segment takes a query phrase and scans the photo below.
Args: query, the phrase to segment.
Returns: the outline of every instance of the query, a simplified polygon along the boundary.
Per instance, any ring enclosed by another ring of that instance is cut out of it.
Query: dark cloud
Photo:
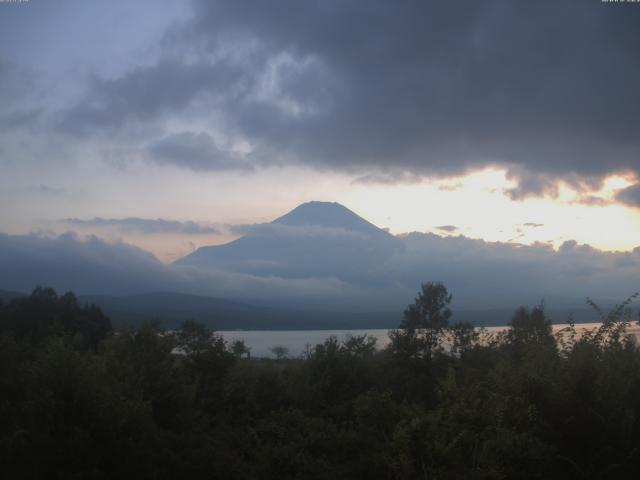
[[[9,102],[17,100],[16,96],[23,95],[31,90],[35,87],[33,72],[30,71],[12,61],[7,60],[6,58],[0,57],[0,91],[3,101]]]
[[[121,242],[111,243],[93,236],[83,239],[73,234],[55,236],[34,234],[24,235],[9,235],[0,233],[0,289],[28,292],[37,284],[50,286],[60,291],[72,290],[80,294],[100,294],[119,295],[150,292],[170,291],[248,300],[272,301],[279,299],[335,299],[358,293],[354,287],[334,278],[285,279],[271,276],[267,278],[238,273],[226,272],[163,264],[151,254],[141,249]]]
[[[615,202],[611,200],[600,197],[594,195],[590,195],[581,195],[574,201],[572,203],[582,204],[585,205],[602,207],[610,205]]]
[[[66,224],[81,227],[113,227],[123,231],[138,231],[147,234],[178,233],[189,235],[218,234],[222,232],[216,227],[191,221],[184,222],[159,218],[155,219],[151,219],[132,217],[117,219],[96,217],[91,219],[68,218],[60,221]]]
[[[38,108],[33,108],[29,109],[17,109],[15,112],[0,114],[0,128],[5,131],[17,129],[32,129],[42,120],[42,116],[44,112],[44,109]]]
[[[202,93],[213,95],[225,92],[227,88],[238,80],[238,75],[228,68],[228,64],[203,62],[187,63],[171,59],[167,59],[151,66],[137,68],[117,79],[103,79],[94,77],[91,82],[89,92],[79,103],[63,113],[59,126],[64,131],[77,134],[84,134],[108,132],[113,129],[125,128],[132,122],[143,122],[158,118],[168,112],[179,111],[185,108]]]
[[[616,195],[616,199],[626,204],[631,206],[640,208],[640,183],[638,183],[622,190]]]
[[[352,184],[373,185],[385,185],[408,184],[414,184],[422,181],[422,176],[418,174],[397,170],[393,170],[388,172],[380,172],[364,175],[357,178],[352,181]]]
[[[546,174],[532,173],[524,169],[519,168],[517,173],[510,171],[507,177],[517,182],[516,186],[505,191],[506,195],[515,200],[522,200],[531,197],[548,196],[557,197],[558,191],[557,177]]]
[[[632,252],[606,252],[572,241],[565,242],[557,251],[545,244],[523,245],[470,239],[462,236],[444,237],[432,234],[413,233],[402,237],[406,248],[403,252],[392,259],[383,270],[386,274],[406,285],[417,284],[425,279],[444,281],[454,293],[457,305],[490,307],[505,306],[508,302],[519,303],[531,303],[544,298],[556,306],[573,302],[574,305],[587,295],[596,296],[609,300],[626,297],[640,288],[640,250]]]
[[[639,174],[640,142],[637,132],[640,70],[637,54],[640,48],[640,10],[631,5],[616,8],[596,2],[559,1],[519,2],[433,2],[339,1],[315,2],[250,0],[241,2],[196,1],[194,19],[172,33],[172,52],[193,52],[191,63],[168,58],[151,67],[140,67],[115,80],[95,80],[90,96],[66,114],[65,125],[80,130],[118,126],[128,121],[149,119],[169,111],[180,111],[198,99],[224,117],[226,127],[248,139],[255,149],[254,161],[276,156],[323,167],[409,171],[446,175],[494,164],[506,165],[519,185],[508,193],[517,200],[532,195],[554,194],[556,179],[584,179],[592,184],[611,172],[632,171]]]
[[[0,101],[3,106],[0,116],[0,131],[5,132],[24,128],[29,129],[37,126],[43,113],[43,108],[39,105],[38,97],[43,87],[37,82],[38,76],[34,71],[19,65],[0,56]]]
[[[151,254],[135,247],[121,243],[111,244],[92,236],[84,241],[71,233],[55,237],[34,234],[28,235],[8,235],[0,233],[0,288],[6,288],[29,292],[36,284],[51,286],[62,291],[73,289],[79,293],[121,294],[165,289],[177,283],[169,276],[168,269]]]
[[[402,246],[368,261],[365,268],[357,268],[355,277],[349,255],[332,268],[310,256],[307,262],[287,261],[290,242],[301,236],[292,227],[270,232],[269,238],[258,236],[253,256],[243,256],[239,262],[252,262],[254,273],[162,263],[147,252],[123,243],[109,243],[95,237],[85,239],[69,234],[58,236],[0,234],[0,289],[28,291],[36,284],[50,285],[60,290],[72,289],[80,293],[121,294],[158,291],[172,291],[238,299],[268,301],[279,300],[309,306],[312,299],[319,307],[326,309],[327,302],[364,309],[381,308],[399,311],[411,300],[421,282],[432,280],[444,281],[454,294],[456,308],[501,308],[536,302],[545,297],[553,307],[578,306],[586,295],[605,300],[619,300],[640,289],[640,248],[630,252],[605,252],[568,240],[557,251],[544,243],[527,246],[470,239],[462,236],[453,237],[414,233],[395,238]],[[329,238],[320,236],[315,240],[324,245],[337,246],[354,239],[346,235]],[[280,262],[269,262],[269,252],[280,255]],[[333,250],[325,248],[325,255]],[[305,235],[314,235],[307,229]],[[360,251],[367,252],[364,244]]]
[[[458,229],[458,227],[453,225],[443,225],[441,226],[437,226],[435,227],[438,231],[439,230],[449,233],[452,233],[457,231]]]
[[[246,170],[251,169],[250,165],[241,159],[233,158],[232,154],[221,150],[210,135],[204,132],[197,133],[184,132],[168,135],[157,141],[149,147],[149,151],[151,160],[161,164],[171,164],[189,168],[196,171],[217,170]]]

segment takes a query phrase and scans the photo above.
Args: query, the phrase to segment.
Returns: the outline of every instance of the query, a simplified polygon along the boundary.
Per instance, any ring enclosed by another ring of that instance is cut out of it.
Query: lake
[[[297,330],[277,331],[273,330],[267,331],[218,331],[227,341],[243,340],[250,349],[252,357],[274,357],[270,349],[275,346],[283,346],[287,348],[291,357],[303,355],[308,344],[312,346],[323,342],[332,335],[343,341],[350,335],[354,336],[367,335],[377,338],[377,348],[384,348],[389,342],[387,329],[361,329],[357,330]],[[576,324],[577,331],[583,331],[599,327],[601,323]],[[640,337],[640,326],[633,324],[628,328],[628,332]],[[484,328],[489,332],[499,332],[508,327],[502,326]],[[556,324],[552,326],[554,332],[566,327],[566,324]]]

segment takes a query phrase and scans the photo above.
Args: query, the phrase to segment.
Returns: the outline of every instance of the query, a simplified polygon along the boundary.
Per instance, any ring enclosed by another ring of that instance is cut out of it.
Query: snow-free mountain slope
[[[300,205],[288,213],[274,220],[272,224],[300,227],[309,226],[342,229],[353,232],[358,232],[367,235],[378,235],[385,232],[344,206],[336,202],[326,202],[312,201]]]
[[[369,272],[377,268],[402,246],[401,242],[393,236],[372,224],[340,204],[321,202],[310,202],[301,205],[287,214],[268,224],[257,225],[249,229],[246,235],[225,245],[205,247],[175,262],[179,264],[266,276],[277,276],[287,278],[331,277],[347,280],[362,279]]]

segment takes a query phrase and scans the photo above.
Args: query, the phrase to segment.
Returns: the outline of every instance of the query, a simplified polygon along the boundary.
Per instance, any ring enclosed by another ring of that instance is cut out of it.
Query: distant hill
[[[168,292],[157,292],[138,295],[119,296],[85,295],[79,297],[79,302],[97,304],[111,319],[115,326],[131,325],[135,326],[152,319],[158,319],[167,328],[174,328],[181,322],[188,319],[196,320],[218,330],[313,330],[336,329],[376,329],[397,328],[402,318],[402,312],[342,312],[301,310],[259,306],[210,297]],[[514,314],[514,309],[468,310],[454,310],[452,322],[465,321],[480,326],[506,325]],[[590,308],[549,310],[548,314],[554,323],[563,324],[572,314],[576,323],[595,322],[599,320]]]
[[[349,281],[369,279],[369,274],[404,246],[400,240],[372,224],[340,204],[323,202],[309,202],[299,206],[287,214],[268,224],[254,226],[242,237],[225,245],[201,247],[193,253],[176,261],[176,265],[188,265],[263,276],[275,276],[286,278],[333,277]]]
[[[16,298],[28,295],[26,294],[21,292],[4,290],[0,290],[0,300],[4,302],[7,302],[15,298]]]
[[[183,320],[192,319],[201,322],[217,330],[287,330],[392,329],[398,326],[402,317],[402,312],[369,312],[323,311],[281,308],[249,304],[211,297],[171,292],[155,292],[143,294],[120,296],[94,295],[80,295],[78,299],[80,303],[98,305],[110,318],[115,327],[119,327],[127,325],[136,326],[153,319],[158,319],[165,328],[176,328]],[[506,308],[483,310],[454,310],[452,322],[465,321],[480,326],[492,326],[507,325],[515,310]],[[580,308],[578,309],[554,309],[547,312],[553,323],[562,324],[572,315],[576,323],[597,322],[598,318],[591,308]],[[0,299],[5,302],[28,294],[21,292],[0,290]]]
[[[308,311],[257,306],[210,297],[168,292],[158,292],[146,294],[121,296],[85,295],[79,297],[80,302],[98,305],[111,319],[115,326],[131,325],[135,326],[151,319],[158,319],[166,328],[173,328],[183,321],[189,319],[196,320],[218,330],[251,329],[255,330],[324,329],[392,328],[398,325],[401,314],[390,312],[361,313]]]
[[[532,305],[544,298],[554,321],[561,324],[572,311],[577,322],[597,320],[593,312],[585,308],[584,296],[591,295],[604,310],[633,293],[632,285],[640,285],[640,270],[628,267],[640,260],[640,248],[632,252],[605,252],[567,241],[557,250],[543,244],[525,245],[485,241],[466,237],[415,232],[395,237],[338,203],[307,202],[269,223],[236,227],[244,236],[222,246],[205,246],[172,264],[164,264],[147,251],[122,242],[111,242],[95,237],[0,234],[0,283],[6,290],[0,293],[0,299],[8,300],[38,284],[54,287],[60,294],[71,290],[102,306],[116,323],[137,323],[155,316],[172,325],[191,317],[219,329],[248,328],[252,329],[385,328],[397,326],[406,305],[411,302],[422,281],[443,281],[453,296],[454,319],[485,325],[506,325],[517,305]]]

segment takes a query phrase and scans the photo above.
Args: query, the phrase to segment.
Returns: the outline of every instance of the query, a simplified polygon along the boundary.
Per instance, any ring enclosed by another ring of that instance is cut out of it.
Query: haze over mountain
[[[252,329],[257,330],[291,330],[298,329],[318,330],[347,328],[352,329],[395,328],[401,320],[402,312],[375,311],[371,312],[344,312],[270,307],[206,296],[167,292],[153,292],[144,294],[119,296],[85,295],[79,297],[79,302],[99,305],[112,320],[116,326],[129,325],[139,325],[150,319],[158,319],[166,328],[177,328],[184,319],[196,320],[218,330]],[[495,321],[493,317],[483,315],[478,321]]]
[[[186,294],[216,298],[184,300],[180,304],[207,305],[207,309],[191,308],[192,314],[200,318],[222,318],[221,299],[270,309],[267,316],[275,326],[274,310],[283,318],[320,325],[320,319],[299,312],[357,312],[362,315],[378,312],[381,316],[370,324],[380,325],[397,315],[413,298],[422,281],[443,281],[454,294],[453,309],[500,312],[501,321],[506,321],[510,310],[520,304],[533,304],[544,298],[551,309],[563,311],[561,322],[568,312],[582,310],[586,295],[607,303],[619,301],[640,287],[640,248],[630,252],[604,252],[568,240],[557,250],[546,244],[523,245],[421,233],[393,236],[338,203],[308,202],[269,223],[239,227],[245,235],[227,244],[201,248],[172,264],[164,264],[142,249],[119,242],[109,242],[96,237],[82,238],[71,233],[59,236],[0,234],[0,289],[27,292],[37,284],[51,286],[61,291],[73,290],[82,295],[101,295],[103,303],[122,318],[139,318],[140,312],[149,313],[150,298],[157,302],[157,312],[167,311],[167,295]],[[243,326],[256,326],[254,309],[242,307],[241,312]],[[486,315],[476,314],[474,318],[484,323],[493,323]],[[166,318],[173,320],[186,311],[179,308]],[[121,306],[126,303],[136,308],[124,314]],[[136,295],[128,300],[113,300],[120,295]],[[168,292],[150,297],[138,297],[153,292]]]
[[[250,227],[244,236],[230,243],[219,246],[202,247],[193,253],[177,261],[176,265],[188,265],[204,268],[211,268],[263,276],[277,276],[286,278],[333,277],[348,281],[357,281],[370,277],[373,272],[404,247],[400,240],[362,218],[338,203],[310,202],[301,205],[270,223]]]
[[[425,281],[443,281],[454,295],[454,309],[506,309],[547,299],[549,306],[581,307],[585,296],[616,302],[640,288],[640,138],[635,127],[640,103],[640,38],[638,1],[463,2],[370,0],[366,2],[165,0],[90,2],[0,1],[0,289],[28,292],[37,283],[84,294],[115,296],[168,292],[205,296],[282,308],[401,312]],[[347,205],[320,202],[300,203],[325,198]]]
[[[582,305],[584,297],[596,293],[610,300],[629,293],[639,284],[640,274],[634,267],[640,264],[640,249],[627,253],[606,253],[568,240],[558,251],[545,244],[526,245],[486,242],[463,237],[416,233],[394,236],[372,224],[340,204],[323,202],[308,202],[270,223],[247,227],[244,237],[224,245],[203,247],[176,262],[177,266],[190,266],[205,270],[236,272],[265,278],[300,279],[327,279],[342,282],[345,296],[357,298],[356,302],[400,306],[424,279],[445,281],[456,294],[457,301],[465,308],[497,308],[538,301],[544,297],[559,307]]]

